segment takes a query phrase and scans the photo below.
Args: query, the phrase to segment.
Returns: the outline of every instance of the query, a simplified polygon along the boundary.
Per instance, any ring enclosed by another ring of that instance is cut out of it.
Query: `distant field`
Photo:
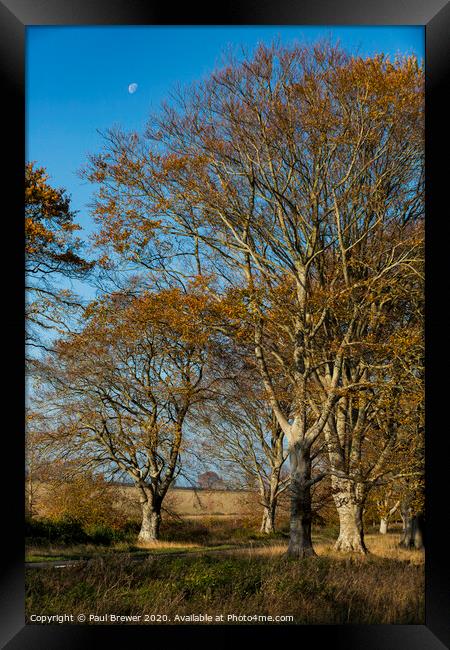
[[[251,515],[260,509],[258,502],[258,495],[252,491],[224,490],[211,490],[180,488],[175,487],[169,490],[164,501],[165,510],[181,517],[190,518],[209,516],[226,517]],[[114,486],[118,496],[116,504],[112,503],[112,507],[126,508],[130,517],[140,517],[140,509],[138,491],[134,486]],[[46,516],[45,506],[43,505],[48,488],[46,483],[41,482],[34,485],[33,509],[36,516]]]

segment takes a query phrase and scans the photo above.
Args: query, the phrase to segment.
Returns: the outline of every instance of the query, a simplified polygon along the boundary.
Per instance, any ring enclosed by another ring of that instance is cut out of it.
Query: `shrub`
[[[56,543],[64,545],[85,543],[89,543],[89,536],[84,530],[80,522],[69,517],[65,517],[58,520],[53,520],[48,518],[36,519],[27,519],[25,523],[25,537],[37,545],[41,544]]]
[[[92,524],[85,527],[85,531],[89,538],[90,542],[96,545],[110,545],[114,538],[114,532],[112,528],[107,526],[103,524]]]
[[[25,535],[28,544],[37,546],[55,544],[64,546],[82,544],[90,544],[107,546],[115,542],[134,542],[140,528],[135,522],[127,521],[119,528],[113,528],[104,524],[86,524],[73,518],[66,516],[59,519],[39,518],[25,520]]]
[[[53,469],[47,471],[45,488],[40,495],[39,502],[39,510],[46,518],[58,521],[69,518],[80,522],[85,526],[94,526],[99,525],[119,529],[126,521],[123,495],[118,486],[106,481],[102,475],[95,474],[83,468],[73,467],[67,464],[55,463]]]
[[[202,523],[190,521],[191,520],[172,520],[164,521],[164,519],[161,528],[161,537],[171,541],[197,543],[205,543],[211,534],[208,527]]]

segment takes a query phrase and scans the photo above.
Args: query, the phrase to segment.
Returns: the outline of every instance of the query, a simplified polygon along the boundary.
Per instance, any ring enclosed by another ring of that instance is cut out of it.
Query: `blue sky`
[[[92,229],[87,206],[93,188],[82,182],[75,173],[85,163],[87,153],[99,151],[101,141],[97,131],[118,123],[127,129],[142,130],[151,109],[155,109],[177,83],[187,83],[202,77],[215,68],[225,47],[244,45],[251,50],[259,42],[269,42],[278,37],[286,44],[293,41],[310,42],[328,36],[340,40],[342,46],[351,52],[367,55],[383,52],[392,55],[399,53],[415,53],[420,59],[424,57],[424,31],[422,26],[387,27],[247,26],[162,27],[158,26],[50,27],[27,27],[26,70],[26,158],[46,167],[52,184],[65,187],[71,195],[73,208],[78,211],[77,220],[87,233]],[[138,84],[137,92],[130,94],[127,89],[130,83]]]

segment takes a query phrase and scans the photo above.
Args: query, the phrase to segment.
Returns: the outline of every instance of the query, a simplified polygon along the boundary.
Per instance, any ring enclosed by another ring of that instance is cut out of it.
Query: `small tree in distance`
[[[226,489],[226,485],[224,481],[216,472],[212,471],[207,471],[198,475],[197,484],[200,489]]]

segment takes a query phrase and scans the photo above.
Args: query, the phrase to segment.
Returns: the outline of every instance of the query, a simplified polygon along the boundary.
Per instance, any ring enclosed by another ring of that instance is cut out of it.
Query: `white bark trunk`
[[[270,534],[275,532],[275,509],[272,504],[272,506],[265,506],[264,509],[261,527],[259,532],[266,534]]]
[[[138,538],[138,542],[156,542],[159,538],[159,532],[161,520],[160,510],[156,509],[150,501],[148,501],[142,504],[142,523],[140,532]]]
[[[386,534],[388,530],[389,522],[391,518],[394,514],[400,505],[400,501],[397,501],[394,505],[390,510],[386,510],[384,516],[381,516],[380,521],[380,528],[379,530],[380,534]],[[387,504],[385,501],[384,505],[386,508]]]
[[[335,504],[338,512],[340,527],[339,536],[335,544],[335,550],[343,552],[353,552],[364,554],[368,552],[364,541],[363,518],[363,502],[360,495],[355,494],[357,491],[351,482],[344,479],[338,479],[334,477],[333,484],[335,489],[334,498]]]

